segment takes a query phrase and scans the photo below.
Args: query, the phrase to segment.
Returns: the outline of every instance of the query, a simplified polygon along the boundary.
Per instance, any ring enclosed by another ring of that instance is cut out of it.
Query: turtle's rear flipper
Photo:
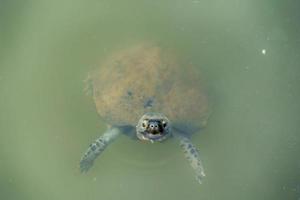
[[[199,152],[195,146],[191,143],[190,139],[185,136],[184,135],[179,133],[175,133],[174,135],[178,138],[180,142],[180,146],[181,146],[184,152],[185,156],[189,162],[191,166],[194,170],[196,174],[196,179],[201,185],[203,179],[205,175],[201,160],[199,154]]]
[[[117,136],[121,133],[120,129],[116,128],[109,128],[106,132],[92,143],[87,150],[83,156],[80,161],[80,170],[82,173],[86,172],[91,168],[93,164],[95,159],[102,153],[109,144],[115,140]]]

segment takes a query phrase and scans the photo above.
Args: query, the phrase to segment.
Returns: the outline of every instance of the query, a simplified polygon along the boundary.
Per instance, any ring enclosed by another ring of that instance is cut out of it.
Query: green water
[[[300,138],[299,133],[300,113],[300,22],[299,5],[296,1],[222,0],[210,1],[206,0],[128,1],[13,1],[0,1],[0,199],[45,200],[117,199],[130,200],[140,199],[189,200],[275,199],[300,199]],[[205,78],[212,107],[212,113],[207,128],[193,137],[194,144],[199,147],[207,176],[201,186],[197,183],[176,141],[171,140],[163,144],[146,145],[130,140],[123,136],[107,149],[90,172],[84,175],[79,173],[78,162],[89,143],[103,132],[106,126],[98,117],[91,99],[83,94],[83,82],[88,71],[94,67],[113,50],[142,40],[152,40],[174,49],[190,62],[197,66]]]

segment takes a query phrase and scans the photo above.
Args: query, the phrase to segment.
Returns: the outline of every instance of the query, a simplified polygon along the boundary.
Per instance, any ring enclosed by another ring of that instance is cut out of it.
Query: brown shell
[[[144,43],[114,54],[110,57],[102,64],[98,70],[90,74],[93,86],[94,99],[98,113],[111,125],[131,125],[135,126],[142,115],[147,112],[160,112],[166,115],[172,123],[184,123],[193,124],[198,127],[205,125],[208,115],[208,103],[207,98],[202,88],[199,75],[193,71],[193,68],[182,64],[170,53],[153,44],[148,43]]]

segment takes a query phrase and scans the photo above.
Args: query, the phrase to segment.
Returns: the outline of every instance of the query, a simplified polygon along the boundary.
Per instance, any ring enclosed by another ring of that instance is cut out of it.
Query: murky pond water
[[[253,1],[247,0],[213,1],[139,1],[130,0],[126,1],[1,1],[0,6],[0,149],[0,199],[7,199],[155,199],[300,199],[300,138],[299,134],[300,92],[300,43],[299,4],[293,1]],[[170,140],[162,144],[145,145],[122,136],[104,153],[90,172],[86,174],[79,174],[78,163],[88,144],[106,129],[106,124],[98,117],[92,99],[84,95],[83,88],[87,72],[96,67],[101,60],[113,51],[142,40],[150,40],[173,49],[199,70],[205,79],[212,108],[212,113],[206,129],[193,136],[193,142],[199,148],[206,172],[206,176],[201,185],[197,183],[176,141]]]

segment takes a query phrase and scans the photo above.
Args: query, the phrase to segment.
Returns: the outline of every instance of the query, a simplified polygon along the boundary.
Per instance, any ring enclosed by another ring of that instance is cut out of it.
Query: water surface
[[[0,199],[73,199],[171,199],[223,199],[300,199],[300,141],[299,130],[300,94],[299,90],[300,78],[300,46],[299,5],[294,1],[252,1],[248,0],[186,1],[172,0],[162,1],[66,1],[2,1],[0,9],[0,132]],[[199,148],[207,175],[201,186],[197,183],[176,142],[171,140],[163,144],[145,145],[131,140],[123,136],[107,149],[90,172],[84,175],[79,173],[78,162],[87,145],[107,128],[98,117],[91,98],[84,95],[83,82],[88,71],[94,68],[106,56],[115,49],[127,46],[141,40],[152,40],[173,49],[204,74],[212,107],[212,113],[207,128],[192,138]]]

